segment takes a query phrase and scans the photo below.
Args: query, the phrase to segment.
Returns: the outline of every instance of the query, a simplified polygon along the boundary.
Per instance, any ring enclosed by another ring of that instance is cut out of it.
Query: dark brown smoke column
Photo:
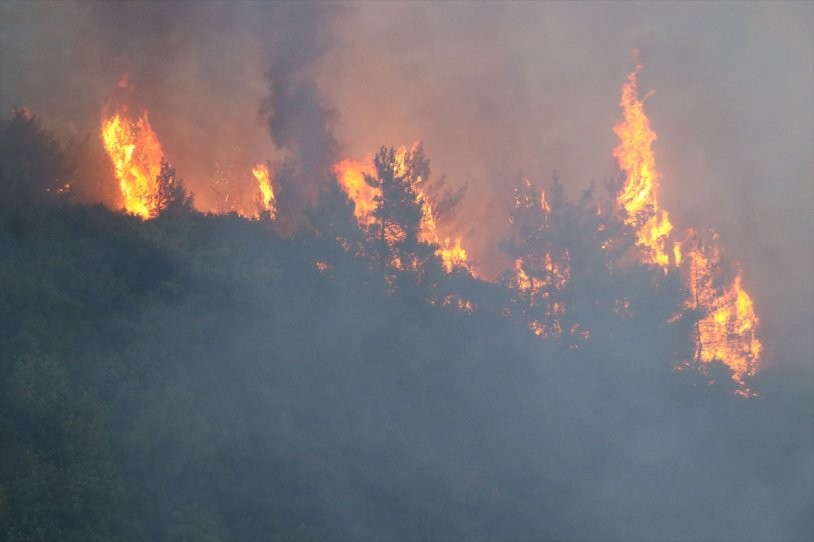
[[[331,39],[330,22],[338,11],[331,6],[298,3],[278,5],[279,15],[287,23],[279,26],[273,46],[271,66],[266,74],[269,92],[260,113],[266,117],[269,133],[275,145],[295,161],[294,169],[279,176],[282,220],[293,219],[296,223],[303,207],[316,196],[319,184],[329,178],[331,165],[338,160],[338,144],[333,134],[333,124],[339,113],[327,104],[314,78],[314,66],[329,47]]]

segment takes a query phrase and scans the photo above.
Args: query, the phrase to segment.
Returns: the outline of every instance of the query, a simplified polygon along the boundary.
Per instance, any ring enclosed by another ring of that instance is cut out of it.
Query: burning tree
[[[685,281],[687,294],[683,314],[679,312],[669,319],[672,324],[684,318],[694,321],[695,348],[692,360],[686,360],[678,367],[696,365],[708,376],[712,362],[721,362],[728,367],[741,395],[750,395],[745,379],[756,375],[763,346],[755,334],[759,322],[750,296],[742,287],[740,272],[730,276],[721,261],[717,234],[713,234],[710,243],[701,242],[693,230],[689,230],[683,243],[671,239],[672,228],[667,212],[658,206],[657,193],[660,175],[657,169],[652,145],[656,138],[643,109],[644,100],[637,97],[637,76],[642,66],[638,64],[628,76],[628,82],[623,85],[621,103],[623,118],[614,129],[621,141],[614,153],[625,179],[617,196],[617,202],[623,213],[625,224],[635,233],[642,263],[659,266],[667,274],[680,274]]]
[[[364,232],[360,228],[354,215],[354,203],[337,183],[326,183],[321,188],[316,204],[307,209],[305,215],[310,226],[316,234],[313,244],[317,249],[307,257],[319,268],[331,271],[331,275],[339,272],[358,276],[361,271],[370,271],[359,264],[356,257],[364,254],[366,241]]]
[[[258,217],[267,217],[271,220],[275,220],[277,216],[277,199],[273,182],[271,177],[268,163],[259,163],[252,169],[252,173],[258,183],[259,197],[259,208]]]
[[[511,256],[515,266],[505,273],[503,279],[506,286],[515,293],[513,304],[527,317],[529,327],[535,334],[547,337],[561,337],[563,333],[563,318],[567,311],[567,287],[570,279],[571,267],[569,250],[562,242],[562,238],[557,235],[565,203],[564,190],[555,176],[550,185],[548,200],[545,191],[539,191],[528,179],[523,179],[523,186],[515,189],[515,206],[509,219],[515,235],[500,247]]]
[[[370,232],[379,264],[382,269],[388,268],[392,271],[411,271],[417,273],[422,271],[435,250],[422,238],[425,216],[422,207],[422,199],[420,187],[430,176],[429,161],[425,158],[422,146],[418,144],[409,149],[381,148],[374,159],[375,175],[364,175],[365,183],[374,190],[373,200],[376,206],[370,213],[372,222]]]
[[[360,161],[347,158],[334,165],[335,179],[354,204],[353,213],[361,229],[366,233],[370,247],[369,253],[377,260],[380,268],[390,270],[388,281],[392,283],[393,271],[404,271],[409,269],[423,279],[427,271],[435,271],[438,262],[446,273],[462,272],[474,276],[466,250],[462,247],[462,237],[440,237],[437,225],[440,216],[451,213],[464,196],[466,186],[454,191],[444,189],[445,179],[429,182],[429,162],[424,156],[421,142],[415,142],[409,150],[405,147],[381,149],[375,159],[370,158]],[[437,257],[437,261],[429,256],[432,251]],[[426,266],[432,261],[431,269]]]
[[[193,198],[186,189],[182,179],[178,178],[175,170],[166,159],[162,158],[159,172],[156,178],[157,191],[156,196],[157,207],[162,214],[175,215],[191,211],[193,207]]]
[[[668,237],[672,228],[667,212],[659,207],[657,193],[660,179],[660,175],[656,167],[652,145],[656,138],[655,132],[650,128],[649,121],[643,110],[644,99],[639,100],[637,94],[637,77],[642,65],[637,62],[635,70],[629,74],[628,81],[622,88],[621,105],[623,112],[623,119],[614,127],[614,131],[620,139],[620,144],[613,150],[620,168],[625,174],[625,183],[617,198],[618,205],[624,210],[626,224],[634,228],[637,235],[637,245],[641,250],[643,262],[658,265],[667,270],[670,263],[670,250],[668,246]]]
[[[113,164],[120,186],[124,208],[129,212],[140,216],[145,219],[154,218],[172,206],[173,211],[192,208],[191,199],[174,170],[167,161],[157,136],[151,127],[146,111],[141,117],[134,121],[129,118],[125,110],[104,120],[102,128],[102,142]]]
[[[750,395],[746,380],[756,374],[763,346],[756,336],[756,329],[759,321],[754,311],[753,301],[743,287],[740,273],[735,273],[733,278],[721,256],[717,234],[713,233],[711,241],[706,242],[691,229],[683,244],[684,254],[683,271],[687,279],[688,294],[684,306],[685,316],[692,322],[695,347],[691,364],[697,366],[714,382],[714,376],[710,371],[713,362],[722,362],[731,372],[730,378],[738,385],[738,394]]]

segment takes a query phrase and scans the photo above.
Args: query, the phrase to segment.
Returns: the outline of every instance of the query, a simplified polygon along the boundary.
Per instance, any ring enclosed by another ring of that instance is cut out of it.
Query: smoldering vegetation
[[[692,315],[676,326],[665,323],[683,298],[676,278],[596,248],[594,193],[570,202],[555,181],[546,184],[554,213],[550,241],[570,250],[573,281],[560,295],[591,336],[574,344],[567,336],[542,338],[530,333],[522,297],[504,284],[476,280],[464,272],[444,273],[430,247],[407,237],[399,247],[402,259],[414,254],[421,268],[394,269],[358,227],[350,201],[329,181],[307,213],[310,226],[282,237],[272,221],[199,213],[184,205],[149,222],[98,206],[72,205],[55,180],[72,176],[63,146],[32,117],[21,114],[4,121],[0,167],[0,387],[0,524],[6,540],[806,540],[812,537],[812,374],[775,364],[749,381],[756,398],[733,396],[726,365],[714,363],[710,374],[674,370],[676,360],[692,353]],[[439,302],[451,294],[473,302],[474,311]],[[603,231],[630,239],[619,220],[609,219]],[[517,251],[523,232],[518,229],[503,249]],[[633,312],[615,310],[614,299],[631,299]]]

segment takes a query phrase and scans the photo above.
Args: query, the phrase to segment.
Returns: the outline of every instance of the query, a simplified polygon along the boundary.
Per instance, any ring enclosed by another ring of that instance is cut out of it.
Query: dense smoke
[[[186,391],[182,367],[165,390],[155,383],[150,392],[171,406],[167,423],[141,395],[123,408],[140,412],[147,436],[154,427],[178,449],[207,439],[194,431],[173,433],[199,407],[218,420],[246,419],[242,434],[273,441],[284,426],[292,442],[283,443],[303,479],[282,482],[312,490],[312,447],[326,446],[313,428],[299,432],[289,426],[317,418],[316,428],[346,427],[379,454],[372,454],[336,429],[326,431],[326,441],[350,445],[326,452],[332,467],[351,465],[350,471],[316,483],[322,523],[353,538],[398,538],[399,530],[378,513],[376,475],[404,463],[429,479],[400,483],[419,494],[435,477],[449,486],[438,502],[500,487],[529,508],[497,511],[493,520],[462,512],[449,532],[476,537],[509,532],[523,539],[538,522],[534,505],[545,502],[552,538],[633,538],[642,532],[696,539],[707,534],[795,539],[813,532],[802,511],[812,500],[812,459],[805,424],[814,358],[814,209],[814,6],[807,2],[730,4],[498,3],[22,2],[4,1],[0,8],[0,112],[5,120],[14,105],[26,106],[63,141],[87,186],[76,188],[78,199],[116,206],[115,184],[99,142],[101,117],[124,104],[136,115],[146,111],[166,155],[203,210],[228,211],[223,198],[232,190],[257,190],[251,167],[267,162],[275,172],[282,221],[295,225],[329,179],[332,164],[343,158],[365,159],[382,147],[423,142],[434,176],[453,188],[468,187],[461,203],[438,223],[439,236],[461,236],[481,278],[494,279],[513,265],[506,247],[514,191],[527,178],[539,187],[557,172],[572,202],[594,181],[597,194],[618,174],[613,158],[620,88],[634,65],[631,50],[640,50],[639,88],[653,129],[662,182],[658,197],[678,230],[716,228],[726,257],[739,265],[761,321],[759,333],[766,350],[758,385],[767,402],[728,403],[714,395],[688,396],[669,370],[648,365],[650,358],[671,356],[655,336],[626,342],[637,330],[604,328],[606,351],[579,351],[574,365],[536,364],[540,359],[560,361],[559,351],[495,320],[466,320],[451,340],[432,327],[424,301],[360,295],[380,277],[356,276],[354,267],[323,292],[311,249],[329,238],[267,237],[261,226],[215,216],[189,227],[216,248],[190,241],[166,223],[146,223],[149,234],[132,241],[130,230],[103,213],[86,220],[115,224],[137,272],[116,261],[119,238],[97,240],[71,218],[39,216],[50,236],[74,228],[105,256],[87,266],[132,289],[146,315],[132,317],[147,339],[119,355],[129,363],[152,357],[151,340],[166,346],[157,359],[192,359],[203,339],[206,368]],[[2,223],[11,257],[27,262],[26,222]],[[387,367],[389,340],[401,345],[421,344],[416,366]],[[351,363],[327,367],[308,358],[336,346]],[[545,454],[539,474],[551,487],[528,487],[523,468]],[[272,424],[250,405],[269,400],[281,410]],[[646,309],[676,306],[677,290],[664,290]],[[403,446],[375,439],[377,429],[396,440],[401,423],[413,439]],[[389,395],[393,411],[369,413],[364,401]],[[217,387],[233,374],[218,363],[235,359],[238,383],[228,390]],[[378,315],[416,327],[389,334]],[[481,466],[505,464],[493,481],[481,480]],[[31,374],[58,372],[47,361],[31,361]],[[208,402],[202,389],[217,389],[225,414]],[[756,509],[716,509],[734,496]],[[582,525],[576,511],[584,507],[596,513],[594,525]],[[429,413],[405,412],[418,392]],[[255,456],[226,468],[266,468]],[[494,284],[479,281],[473,289],[489,300]],[[73,257],[68,249],[57,262],[74,275]],[[483,353],[524,363],[491,365]],[[265,369],[276,377],[271,394],[262,385]],[[178,408],[175,385],[194,398]],[[333,374],[332,395],[321,392],[326,372]],[[650,277],[614,288],[652,287]],[[737,474],[739,453],[748,455],[746,475]],[[646,323],[667,334],[662,314]],[[288,359],[314,362],[299,374]],[[226,458],[241,457],[221,435]],[[601,285],[586,280],[585,290],[600,295]],[[506,443],[482,436],[505,430]],[[679,519],[705,517],[708,521],[686,526]],[[79,285],[76,298],[96,300]],[[207,297],[214,283],[222,304]],[[182,245],[186,259],[168,253]],[[156,290],[161,301],[138,296]],[[514,532],[499,524],[517,519]],[[464,436],[443,433],[464,426]],[[47,235],[35,241],[51,249]],[[225,253],[229,261],[210,268]],[[276,353],[267,370],[264,356]]]
[[[56,2],[31,5],[3,3],[3,54],[3,71],[24,70],[20,78],[3,78],[2,106],[5,111],[15,104],[27,105],[48,120],[48,127],[61,135],[97,138],[102,114],[124,104],[136,115],[146,110],[170,160],[191,188],[202,208],[216,208],[228,190],[239,191],[253,184],[250,168],[256,163],[290,156],[301,165],[303,178],[325,177],[328,161],[335,156],[336,144],[328,128],[333,114],[322,102],[313,79],[314,64],[331,39],[330,22],[344,10],[328,6],[284,4],[155,2],[102,3]],[[294,192],[292,206],[302,205],[301,193],[312,195],[316,191],[302,187],[303,182],[286,188]]]
[[[297,173],[280,187],[287,198],[288,205],[302,208],[306,203],[315,199],[318,183],[329,179],[331,166],[338,158],[338,146],[331,129],[338,113],[327,105],[314,78],[314,65],[326,50],[331,39],[331,33],[326,23],[333,14],[324,6],[316,4],[286,4],[287,12],[281,14],[286,23],[280,26],[273,48],[273,58],[267,74],[270,94],[263,106],[263,111],[268,117],[268,128],[275,145],[291,153],[296,161]]]
[[[644,66],[640,87],[657,91],[646,105],[659,138],[656,149],[664,176],[661,199],[678,227],[717,228],[732,259],[744,264],[746,286],[754,293],[767,330],[777,337],[778,357],[809,357],[813,346],[796,340],[814,326],[811,308],[814,250],[811,243],[812,159],[812,12],[807,3],[685,6],[665,3],[655,5],[581,4],[443,5],[384,4],[305,5],[241,3],[7,3],[3,3],[1,110],[17,104],[30,107],[58,132],[96,139],[101,111],[109,104],[122,73],[129,71],[134,103],[147,108],[168,156],[204,208],[215,208],[224,196],[216,181],[251,185],[251,165],[289,155],[300,163],[301,175],[288,192],[313,196],[312,178],[321,174],[336,152],[360,159],[384,145],[403,145],[422,139],[436,174],[446,173],[449,185],[470,187],[456,217],[440,225],[443,234],[460,234],[486,276],[497,274],[509,263],[496,247],[506,231],[512,189],[524,176],[541,182],[557,169],[571,195],[614,174],[611,150],[617,143],[611,129],[618,116],[618,90],[632,64],[630,51],[638,46]],[[768,289],[770,283],[794,287]]]

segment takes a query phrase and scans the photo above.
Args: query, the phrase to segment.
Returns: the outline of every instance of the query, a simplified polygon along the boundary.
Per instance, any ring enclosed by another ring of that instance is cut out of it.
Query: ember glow
[[[163,153],[158,139],[151,127],[146,112],[135,120],[128,118],[124,110],[102,121],[102,139],[106,150],[113,163],[123,199],[123,206],[126,211],[146,219],[153,218],[159,214],[166,204],[162,199],[158,181]]]

